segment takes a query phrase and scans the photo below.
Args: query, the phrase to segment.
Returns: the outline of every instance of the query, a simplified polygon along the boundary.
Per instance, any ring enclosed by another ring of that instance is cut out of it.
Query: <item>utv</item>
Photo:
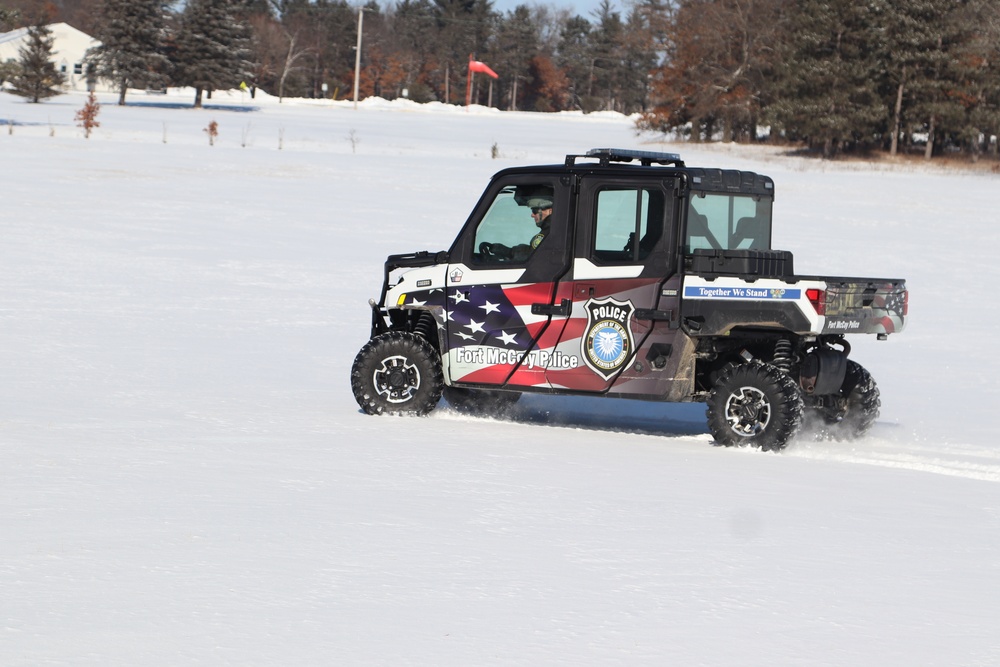
[[[879,390],[869,373],[851,358],[847,334],[874,334],[881,340],[904,329],[908,296],[904,280],[795,275],[791,252],[770,249],[774,183],[769,177],[745,171],[687,167],[677,154],[615,149],[592,149],[584,155],[568,155],[562,164],[504,169],[495,175],[449,250],[393,255],[386,260],[380,298],[372,301],[371,338],[356,356],[351,373],[352,390],[363,411],[370,414],[424,414],[434,409],[442,395],[457,409],[499,414],[526,392],[587,395],[673,402],[705,401],[709,431],[718,443],[776,450],[785,446],[808,414],[816,417],[822,434],[835,439],[853,439],[867,432],[879,414]]]

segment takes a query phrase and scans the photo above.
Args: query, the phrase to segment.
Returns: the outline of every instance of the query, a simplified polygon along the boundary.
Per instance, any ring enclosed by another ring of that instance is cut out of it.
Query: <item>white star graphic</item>
[[[499,312],[499,308],[498,304],[494,304],[486,300],[485,305],[478,307],[485,310],[487,315],[492,312]]]
[[[410,303],[409,305],[412,306],[421,306],[426,305],[427,301],[421,301],[415,298],[413,298]]]
[[[455,291],[449,298],[454,300],[455,304],[461,303],[463,302],[467,302],[468,300],[467,296],[463,293],[459,291]]]
[[[465,325],[465,327],[470,329],[470,331],[474,333],[477,332],[484,332],[483,323],[480,323],[473,320],[470,320],[469,324]]]
[[[505,331],[501,331],[501,335],[499,337],[501,341],[505,344],[515,344],[515,338],[516,338],[515,334],[509,334]]]
[[[459,331],[453,332],[464,340],[472,340],[474,337],[468,334]]]

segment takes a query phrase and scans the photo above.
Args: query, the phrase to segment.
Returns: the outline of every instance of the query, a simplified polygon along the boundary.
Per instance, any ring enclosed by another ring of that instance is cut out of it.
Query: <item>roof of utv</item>
[[[747,171],[687,167],[679,154],[616,148],[594,148],[583,154],[568,154],[563,165],[546,165],[505,169],[496,175],[536,173],[560,173],[632,175],[683,176],[691,190],[709,192],[774,196],[774,184],[770,177]]]

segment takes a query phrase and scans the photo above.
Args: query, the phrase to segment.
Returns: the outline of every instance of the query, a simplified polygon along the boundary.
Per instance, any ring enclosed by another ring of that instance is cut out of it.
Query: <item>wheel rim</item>
[[[764,393],[755,387],[747,386],[734,391],[727,399],[725,412],[727,421],[731,430],[737,435],[743,437],[752,437],[762,432],[767,426],[771,417],[771,406]]]
[[[383,359],[380,366],[373,372],[373,382],[376,392],[390,403],[397,404],[404,403],[411,400],[420,387],[420,373],[416,365],[409,361],[406,357],[397,355]]]

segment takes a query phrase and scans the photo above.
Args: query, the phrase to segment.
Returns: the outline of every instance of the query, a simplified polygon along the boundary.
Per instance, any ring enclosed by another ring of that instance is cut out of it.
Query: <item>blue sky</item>
[[[538,4],[552,5],[558,8],[572,8],[576,14],[580,15],[589,20],[593,18],[591,14],[601,3],[601,0],[581,0],[576,2],[572,2],[568,0],[545,0],[540,2],[537,0],[494,0],[493,5],[496,10],[506,12],[511,10],[520,4],[525,4],[529,5]],[[624,2],[617,0],[612,0],[611,4],[614,11],[620,12],[624,18],[625,11]]]

